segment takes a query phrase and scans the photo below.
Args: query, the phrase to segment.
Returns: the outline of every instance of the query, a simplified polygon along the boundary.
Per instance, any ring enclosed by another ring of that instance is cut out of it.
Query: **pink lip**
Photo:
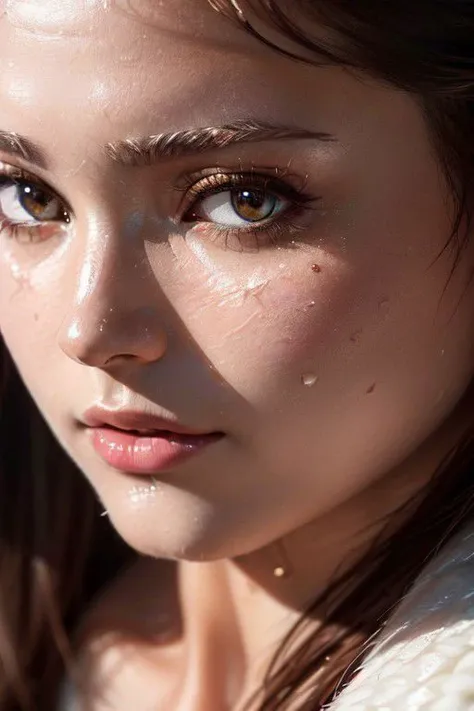
[[[225,436],[220,432],[198,432],[177,423],[144,413],[129,411],[111,412],[97,407],[85,412],[83,423],[89,428],[94,448],[104,461],[117,470],[132,474],[151,475],[168,470],[202,451],[206,447]]]

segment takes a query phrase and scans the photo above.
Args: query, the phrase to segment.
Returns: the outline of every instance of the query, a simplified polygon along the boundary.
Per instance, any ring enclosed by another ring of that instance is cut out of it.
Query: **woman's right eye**
[[[26,180],[5,178],[0,183],[0,219],[14,225],[20,225],[32,227],[39,223],[52,222],[59,222],[66,223],[70,222],[70,216],[63,202],[53,192],[42,186]]]

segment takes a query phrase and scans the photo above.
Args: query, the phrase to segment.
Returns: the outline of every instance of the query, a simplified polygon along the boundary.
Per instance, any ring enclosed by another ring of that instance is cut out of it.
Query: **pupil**
[[[273,212],[275,205],[275,199],[269,198],[264,192],[256,190],[248,190],[244,189],[235,192],[232,196],[233,206],[236,212],[244,219],[248,221],[260,221],[266,218]]]
[[[21,206],[34,217],[40,218],[48,207],[52,199],[46,192],[31,185],[22,185],[20,188],[20,193],[19,198]]]
[[[245,190],[240,193],[239,197],[239,201],[243,204],[253,209],[260,209],[265,200],[263,194],[252,191],[252,192]]]

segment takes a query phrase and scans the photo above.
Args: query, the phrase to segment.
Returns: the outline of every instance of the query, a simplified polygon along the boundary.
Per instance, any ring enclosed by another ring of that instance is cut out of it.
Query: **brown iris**
[[[59,199],[42,187],[29,183],[19,183],[18,190],[19,201],[22,207],[31,217],[40,222],[53,221],[69,221],[69,217],[63,205]]]
[[[252,189],[240,189],[232,191],[232,206],[237,215],[248,222],[255,222],[262,221],[270,217],[274,212],[277,202],[277,197],[268,194],[263,191]]]

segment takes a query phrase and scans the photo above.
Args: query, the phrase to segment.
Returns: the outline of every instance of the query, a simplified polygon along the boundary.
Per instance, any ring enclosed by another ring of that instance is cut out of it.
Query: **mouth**
[[[219,441],[225,436],[223,432],[215,431],[198,431],[176,422],[144,413],[129,411],[109,411],[99,408],[93,408],[85,413],[82,421],[89,433],[95,451],[108,465],[119,471],[132,474],[153,476],[161,472],[168,471],[184,461],[200,453],[209,446]]]

